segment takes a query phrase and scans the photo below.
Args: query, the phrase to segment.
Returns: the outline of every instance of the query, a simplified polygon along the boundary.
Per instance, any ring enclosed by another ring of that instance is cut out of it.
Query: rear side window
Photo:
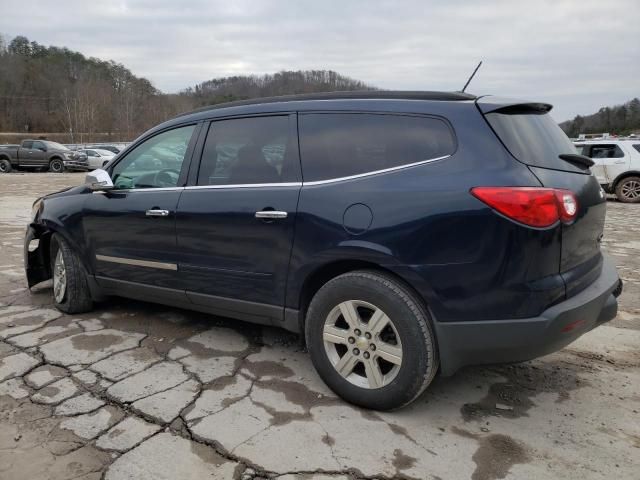
[[[308,182],[339,178],[401,166],[450,155],[455,151],[455,140],[448,124],[437,118],[383,114],[335,113],[315,113],[300,115],[300,145],[304,180]]]
[[[524,111],[520,108],[512,111],[493,112],[486,115],[486,119],[506,147],[515,158],[528,165],[539,167],[563,170],[580,170],[559,158],[559,154],[575,154],[576,148],[549,114],[535,111]]]
[[[640,144],[633,144],[633,148],[640,153]]]
[[[28,149],[32,149],[33,143],[32,141],[23,141],[22,144],[22,148]]]
[[[261,117],[212,121],[204,146],[198,178],[198,186],[279,183],[297,180],[297,164],[298,160],[296,140],[292,134],[288,116],[267,116]]]
[[[603,144],[601,145],[589,145],[588,153],[584,153],[591,158],[597,159],[604,158],[620,158],[624,157],[624,153],[621,148],[617,145],[613,144]]]

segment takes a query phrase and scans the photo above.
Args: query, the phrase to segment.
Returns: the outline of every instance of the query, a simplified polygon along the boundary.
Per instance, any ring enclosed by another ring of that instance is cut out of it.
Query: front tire
[[[631,176],[623,179],[616,184],[615,193],[619,201],[626,203],[640,203],[640,177],[635,176]]]
[[[417,398],[431,382],[438,370],[438,359],[435,340],[427,311],[409,288],[391,276],[373,271],[354,271],[339,276],[326,283],[315,295],[307,312],[305,330],[306,340],[313,364],[324,382],[336,393],[348,402],[367,408],[379,410],[389,410],[405,406]]]
[[[63,173],[65,168],[62,160],[57,158],[55,158],[50,161],[49,166],[49,171],[53,173]]]
[[[59,234],[54,234],[51,241],[51,268],[53,280],[53,298],[56,308],[66,313],[73,314],[88,312],[92,309],[93,303],[89,290],[85,273],[80,261],[76,253],[72,251],[67,242]]]
[[[9,160],[5,159],[0,159],[0,173],[10,173],[12,170],[12,166]]]

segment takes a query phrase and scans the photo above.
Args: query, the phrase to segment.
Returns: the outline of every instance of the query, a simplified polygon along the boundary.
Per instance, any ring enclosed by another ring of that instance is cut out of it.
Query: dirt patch
[[[198,456],[202,460],[207,463],[217,466],[223,465],[228,462],[224,458],[218,455],[215,450],[205,445],[195,442],[190,442],[191,452]]]
[[[508,380],[492,384],[484,398],[477,402],[464,404],[461,408],[461,413],[465,421],[478,420],[490,416],[499,416],[507,418],[517,418],[528,415],[528,410],[535,405],[532,398],[543,392],[550,392],[558,394],[557,403],[569,400],[571,391],[589,384],[579,377],[575,366],[568,364],[559,365],[551,363],[526,363],[501,367],[496,367],[495,371]]]
[[[508,436],[500,434],[491,434],[479,439],[479,448],[474,454],[472,458],[477,467],[472,476],[472,480],[484,480],[501,479],[505,478],[512,466],[516,464],[528,463],[530,458],[525,449],[520,443]]]
[[[273,376],[281,378],[285,378],[293,376],[294,372],[288,367],[279,362],[263,360],[265,361],[247,361],[244,363],[244,367],[257,378],[268,376]]]
[[[48,386],[41,389],[38,393],[43,396],[48,397],[53,397],[59,393],[60,393],[60,389],[56,387],[52,386]]]
[[[451,427],[452,432],[464,438],[475,439],[478,443],[478,448],[471,458],[477,466],[471,477],[472,480],[492,480],[505,478],[513,465],[527,463],[532,460],[524,444],[506,435],[498,434],[479,435],[457,427]]]
[[[398,472],[403,470],[407,470],[411,468],[416,464],[417,460],[416,458],[406,455],[399,449],[395,449],[393,453],[394,457],[391,464],[395,467]]]
[[[80,350],[93,351],[99,351],[123,342],[125,338],[119,335],[109,334],[97,334],[93,335],[81,334],[71,338],[71,340],[73,347]]]

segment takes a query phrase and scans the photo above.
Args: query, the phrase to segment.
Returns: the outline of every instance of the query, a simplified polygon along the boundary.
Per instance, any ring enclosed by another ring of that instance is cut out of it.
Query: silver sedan
[[[82,149],[77,151],[87,154],[89,166],[92,169],[102,168],[114,158],[115,154],[111,151],[99,149]]]

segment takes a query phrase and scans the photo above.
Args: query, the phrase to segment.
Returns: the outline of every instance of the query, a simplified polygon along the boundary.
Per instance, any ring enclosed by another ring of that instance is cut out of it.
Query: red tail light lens
[[[513,220],[528,226],[542,228],[551,226],[557,222],[570,223],[574,220],[578,209],[577,199],[572,191],[548,188],[528,187],[476,187],[471,189],[471,193],[477,198],[498,212]]]

